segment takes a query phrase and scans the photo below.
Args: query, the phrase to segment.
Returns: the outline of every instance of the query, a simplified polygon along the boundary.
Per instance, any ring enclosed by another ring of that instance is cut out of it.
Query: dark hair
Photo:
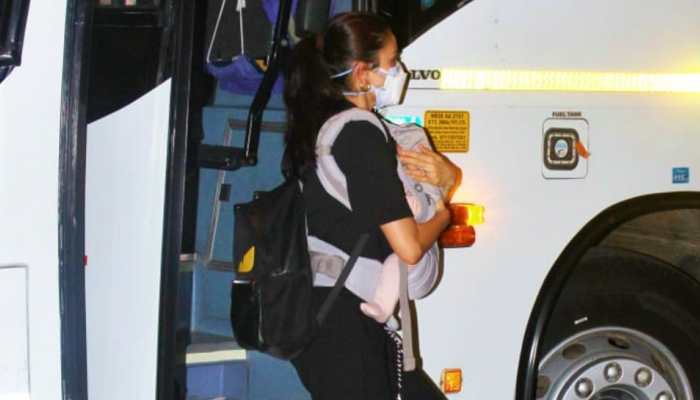
[[[301,171],[315,164],[315,144],[318,132],[324,122],[334,114],[350,106],[343,95],[343,91],[349,90],[350,75],[345,75],[334,79],[330,76],[352,69],[352,61],[377,62],[377,53],[385,44],[387,36],[390,31],[389,25],[379,16],[362,13],[343,13],[332,18],[323,34],[305,38],[296,45],[291,55],[285,77],[284,99],[287,107],[287,131],[285,136],[287,165],[295,175],[299,175]]]

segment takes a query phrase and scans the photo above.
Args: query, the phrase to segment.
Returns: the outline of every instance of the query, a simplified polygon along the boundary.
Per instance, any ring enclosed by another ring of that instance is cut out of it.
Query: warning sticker
[[[446,152],[465,153],[469,151],[470,121],[470,116],[468,111],[446,111],[430,110],[425,112],[425,127],[429,134],[437,150],[441,152]]]

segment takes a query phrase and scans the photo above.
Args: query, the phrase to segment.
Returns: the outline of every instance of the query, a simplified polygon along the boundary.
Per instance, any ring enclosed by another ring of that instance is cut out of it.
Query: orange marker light
[[[444,248],[450,248],[467,247],[472,246],[475,242],[476,236],[474,228],[475,227],[462,225],[451,225],[440,235],[439,242],[440,246]]]
[[[451,225],[469,225],[468,220],[469,222],[469,216],[470,214],[468,205],[463,203],[453,203],[449,205],[451,216]]]
[[[472,226],[479,225],[484,223],[484,215],[485,211],[483,206],[465,203],[453,203],[449,205],[451,213],[451,225],[467,225]]]
[[[478,225],[483,224],[485,220],[484,217],[485,210],[483,206],[472,204],[467,204],[469,211],[469,215],[467,225],[474,226]]]
[[[479,205],[463,203],[454,203],[449,205],[451,216],[451,224],[441,235],[439,239],[440,246],[444,248],[450,248],[467,247],[472,246],[475,242],[476,236],[474,226],[484,223],[484,207]]]
[[[443,392],[447,394],[450,393],[459,393],[462,389],[462,373],[461,369],[444,369],[442,373],[441,380],[441,384]]]

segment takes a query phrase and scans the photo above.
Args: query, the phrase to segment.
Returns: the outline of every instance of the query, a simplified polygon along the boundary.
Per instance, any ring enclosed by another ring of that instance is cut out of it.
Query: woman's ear
[[[358,61],[353,68],[352,77],[353,91],[360,91],[364,92],[369,90],[370,86],[370,76],[371,69],[369,63],[361,61]]]

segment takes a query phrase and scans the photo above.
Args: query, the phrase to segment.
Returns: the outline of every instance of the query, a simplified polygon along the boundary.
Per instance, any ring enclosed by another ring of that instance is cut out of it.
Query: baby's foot
[[[363,302],[360,306],[362,312],[366,315],[374,319],[378,322],[383,324],[388,320],[391,315],[391,313],[384,311],[377,303]]]

